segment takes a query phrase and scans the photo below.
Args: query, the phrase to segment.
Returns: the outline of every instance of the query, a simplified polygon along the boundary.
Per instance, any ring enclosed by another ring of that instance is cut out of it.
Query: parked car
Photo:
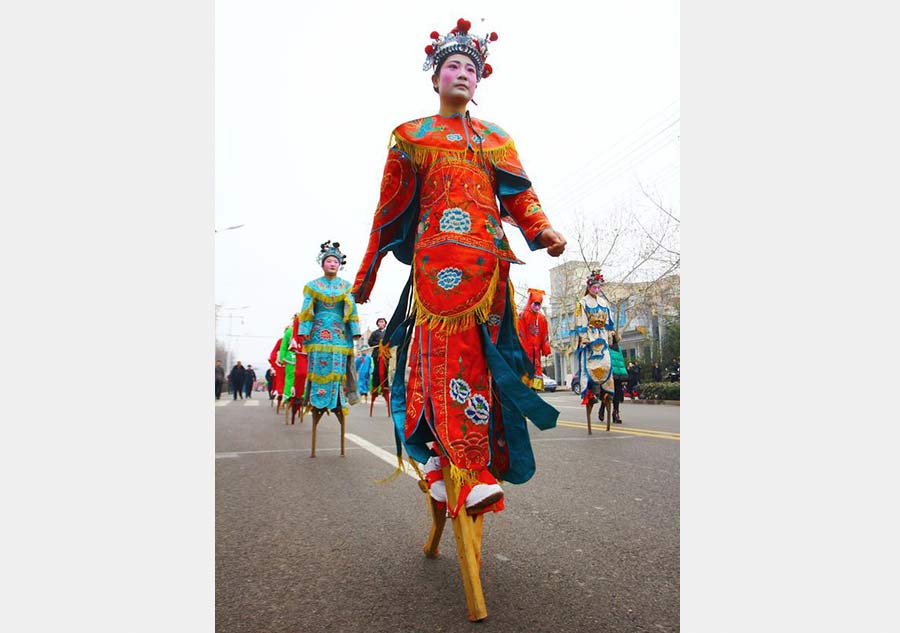
[[[544,386],[543,390],[546,392],[555,392],[558,386],[557,382],[554,379],[544,375],[543,380],[543,386]]]
[[[580,394],[581,392],[580,380],[578,375],[574,375],[572,379],[571,386],[573,393]]]

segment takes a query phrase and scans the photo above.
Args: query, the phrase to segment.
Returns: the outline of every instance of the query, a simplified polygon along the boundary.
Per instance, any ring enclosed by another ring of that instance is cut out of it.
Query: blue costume
[[[358,390],[360,395],[366,395],[369,391],[372,369],[372,358],[369,354],[364,354],[356,359],[356,365],[358,376]]]
[[[309,404],[316,409],[335,409],[346,402],[346,397],[342,397],[349,356],[353,354],[353,337],[360,335],[357,308],[350,290],[351,283],[337,277],[330,278],[323,276],[305,284],[303,305],[299,314],[298,335],[308,336],[302,347],[308,355]]]

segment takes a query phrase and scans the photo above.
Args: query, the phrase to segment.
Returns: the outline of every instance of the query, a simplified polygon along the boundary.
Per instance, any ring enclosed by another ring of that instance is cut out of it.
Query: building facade
[[[666,335],[665,317],[676,313],[680,295],[680,276],[671,274],[651,282],[619,283],[607,282],[602,289],[612,307],[613,314],[616,318],[621,350],[627,362],[633,360],[643,365],[659,359],[661,344]],[[577,339],[574,323],[575,306],[585,292],[585,280],[592,270],[600,269],[600,263],[570,261],[551,269],[550,310],[548,317],[550,328],[550,343],[553,354],[552,362],[557,381],[562,385],[569,386],[577,369],[575,353]]]

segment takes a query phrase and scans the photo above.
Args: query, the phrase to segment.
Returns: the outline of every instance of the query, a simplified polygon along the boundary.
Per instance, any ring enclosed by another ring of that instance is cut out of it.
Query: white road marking
[[[215,404],[216,407],[223,407],[228,405],[230,401],[228,400],[223,400],[219,401],[216,401]]]
[[[259,400],[248,399],[244,401],[244,406],[259,406]]]
[[[392,454],[387,451],[352,433],[346,433],[345,438],[355,443],[362,448],[391,465],[396,467],[397,463],[397,458],[395,454]],[[404,460],[403,465],[403,472],[418,481],[419,477],[408,463]]]

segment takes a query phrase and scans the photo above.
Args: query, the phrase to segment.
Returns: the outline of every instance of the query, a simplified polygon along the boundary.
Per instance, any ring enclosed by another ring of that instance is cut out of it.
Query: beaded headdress
[[[605,279],[599,270],[592,270],[590,274],[586,280],[586,285],[589,286],[597,283],[601,284],[605,283]]]
[[[432,70],[438,68],[445,59],[451,55],[459,53],[469,57],[475,62],[477,79],[486,78],[492,74],[492,67],[485,62],[488,52],[488,43],[496,41],[498,37],[495,31],[482,37],[468,34],[472,23],[460,17],[457,23],[456,27],[447,34],[442,36],[435,30],[430,35],[433,42],[424,48],[427,56],[422,70]]]
[[[318,265],[322,265],[325,259],[331,256],[337,258],[342,268],[346,263],[346,256],[339,249],[340,244],[336,242],[333,243],[329,240],[320,245],[320,252],[317,258]]]

